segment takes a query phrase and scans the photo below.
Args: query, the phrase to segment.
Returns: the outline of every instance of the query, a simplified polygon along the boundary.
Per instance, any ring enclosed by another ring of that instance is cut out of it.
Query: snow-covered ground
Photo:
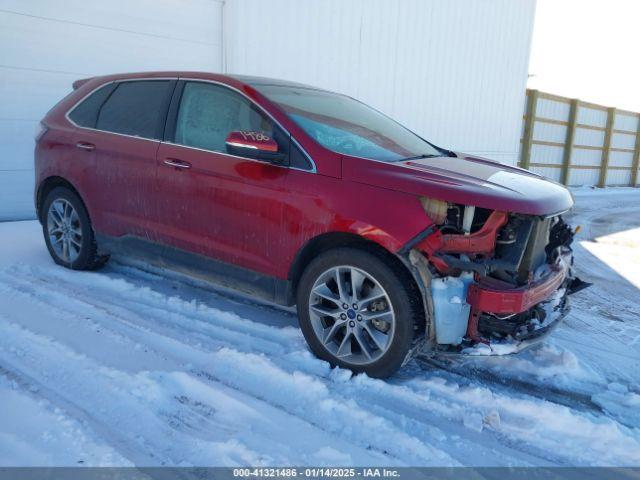
[[[293,312],[254,302],[171,273],[116,258],[99,272],[72,272],[54,265],[45,248],[37,222],[0,223],[0,465],[416,465],[435,466],[464,465],[640,465],[640,191],[631,189],[575,190],[577,205],[572,221],[583,226],[576,249],[579,274],[596,285],[573,297],[573,312],[545,344],[520,355],[500,358],[430,359],[416,360],[387,382],[334,370],[307,351]]]

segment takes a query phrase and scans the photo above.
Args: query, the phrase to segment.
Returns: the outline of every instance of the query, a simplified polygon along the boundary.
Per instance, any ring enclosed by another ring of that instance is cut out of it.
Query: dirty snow
[[[575,190],[577,206],[571,222],[584,226],[575,249],[578,274],[596,285],[574,297],[572,312],[544,345],[515,356],[479,358],[425,358],[414,361],[387,382],[332,369],[308,353],[293,312],[256,302],[199,282],[129,260],[116,259],[100,272],[72,272],[55,266],[47,254],[37,222],[0,223],[0,413],[0,465],[409,465],[441,466],[590,465],[640,465],[640,191],[631,189]]]

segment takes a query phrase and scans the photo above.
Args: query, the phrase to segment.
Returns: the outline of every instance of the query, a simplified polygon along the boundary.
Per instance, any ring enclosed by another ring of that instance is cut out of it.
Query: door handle
[[[78,142],[76,145],[77,148],[80,149],[88,151],[92,151],[95,149],[95,145],[91,143],[83,142]]]
[[[171,158],[166,158],[163,163],[168,166],[173,167],[177,169],[187,169],[191,168],[191,164],[188,162],[182,160]]]

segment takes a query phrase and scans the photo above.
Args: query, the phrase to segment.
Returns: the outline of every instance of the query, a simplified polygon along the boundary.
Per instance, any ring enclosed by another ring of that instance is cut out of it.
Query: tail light
[[[34,138],[35,142],[38,143],[46,133],[48,131],[48,127],[42,122],[40,122],[37,128]]]

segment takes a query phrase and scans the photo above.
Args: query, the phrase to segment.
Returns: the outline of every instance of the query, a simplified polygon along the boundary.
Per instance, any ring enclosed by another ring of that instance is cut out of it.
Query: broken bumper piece
[[[557,291],[553,298],[538,305],[545,310],[546,317],[541,321],[535,320],[525,326],[523,330],[515,335],[500,339],[492,339],[488,340],[483,338],[475,343],[463,347],[459,352],[464,355],[487,356],[494,356],[514,354],[536,345],[541,342],[559,325],[570,310],[566,289],[562,289]]]
[[[569,274],[570,266],[570,256],[560,258],[559,262],[550,269],[549,273],[540,279],[520,288],[501,288],[502,282],[494,281],[490,278],[486,278],[480,283],[472,284],[469,288],[467,300],[473,310],[492,313],[498,315],[518,314],[527,310],[548,298],[565,283]]]
[[[459,349],[459,353],[471,355],[505,355],[519,352],[540,342],[559,324],[569,311],[568,295],[578,290],[573,286],[585,284],[571,275],[571,255],[567,254],[559,258],[558,262],[536,280],[526,286],[517,288],[507,288],[500,282],[486,279],[469,287],[467,302],[471,305],[466,341]]]

